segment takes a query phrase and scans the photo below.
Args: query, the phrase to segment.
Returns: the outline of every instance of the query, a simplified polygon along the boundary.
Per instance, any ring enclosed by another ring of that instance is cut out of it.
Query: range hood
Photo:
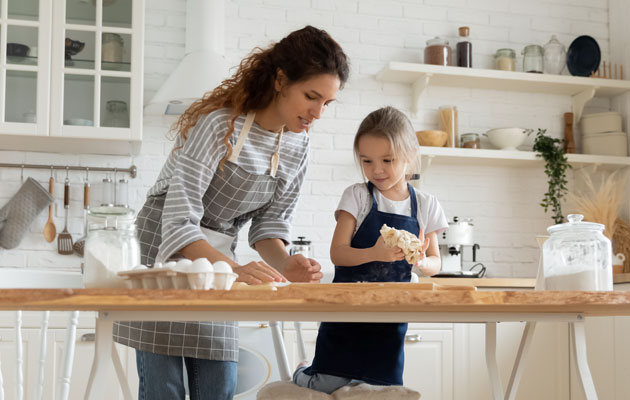
[[[190,104],[218,85],[221,81],[228,77],[228,69],[224,54],[224,31],[225,21],[224,0],[187,0],[185,57],[167,79],[145,108],[145,114],[162,115],[178,115],[187,109]]]

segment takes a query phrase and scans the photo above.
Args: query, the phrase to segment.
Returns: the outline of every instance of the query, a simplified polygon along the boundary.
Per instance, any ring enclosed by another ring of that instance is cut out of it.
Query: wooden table
[[[97,311],[95,357],[85,398],[90,398],[91,393],[102,393],[108,382],[102,382],[102,370],[112,365],[117,372],[126,398],[133,398],[122,374],[121,363],[113,346],[112,333],[113,322],[117,320],[243,320],[300,321],[397,322],[453,322],[464,323],[477,322],[486,324],[486,359],[490,375],[494,400],[515,398],[524,360],[537,321],[567,321],[571,325],[572,347],[579,374],[587,399],[597,398],[587,361],[584,322],[584,317],[630,315],[630,292],[591,292],[431,290],[429,284],[380,283],[361,283],[357,284],[293,284],[275,291],[211,291],[120,289],[16,289],[0,290],[0,310],[70,310]],[[504,321],[527,321],[506,392],[502,389],[496,362],[496,323]]]

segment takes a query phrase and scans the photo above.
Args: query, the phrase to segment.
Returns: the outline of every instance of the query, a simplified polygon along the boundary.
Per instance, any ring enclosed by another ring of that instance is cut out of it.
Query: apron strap
[[[242,129],[240,133],[236,143],[232,150],[232,153],[228,160],[229,161],[235,164],[242,149],[242,148],[245,143],[254,120],[256,113],[250,110],[247,115]]]

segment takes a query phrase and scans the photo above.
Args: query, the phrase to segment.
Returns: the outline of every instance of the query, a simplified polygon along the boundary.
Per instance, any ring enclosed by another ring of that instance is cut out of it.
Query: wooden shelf
[[[535,165],[537,163],[542,164],[543,160],[537,156],[535,152],[527,151],[516,151],[485,149],[472,149],[420,146],[420,154],[423,159],[428,159],[431,164],[474,165],[523,167]],[[630,167],[630,157],[620,157],[582,154],[568,154],[567,156],[570,163],[576,168],[592,165],[597,165],[606,168],[623,168]],[[423,171],[425,166],[423,160]]]
[[[594,95],[606,97],[613,97],[630,91],[630,81],[560,75],[540,74],[484,69],[467,68],[398,62],[389,62],[376,76],[377,80],[384,82],[406,83],[412,85],[414,104],[414,112],[418,111],[420,96],[428,85],[463,88],[555,94],[572,96],[581,103],[576,105],[580,107]],[[581,115],[581,108],[573,112]]]

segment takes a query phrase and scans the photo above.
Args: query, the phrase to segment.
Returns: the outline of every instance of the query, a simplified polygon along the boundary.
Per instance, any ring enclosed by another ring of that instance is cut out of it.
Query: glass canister
[[[102,33],[102,55],[101,57],[103,62],[122,62],[123,58],[123,50],[124,42],[122,38],[119,34],[113,33]]]
[[[516,71],[516,54],[514,50],[509,48],[503,48],[497,50],[495,56],[495,68],[499,70],[512,71]]]
[[[550,235],[543,245],[543,266],[546,290],[585,290],[608,291],[613,289],[612,270],[612,248],[610,240],[603,235],[604,225],[590,222],[582,222],[583,216],[579,214],[569,214],[567,223],[552,226],[547,229]]]
[[[465,133],[460,136],[461,140],[461,147],[464,148],[478,149],[481,148],[480,143],[480,138],[479,134],[475,133]]]
[[[452,50],[449,45],[448,41],[439,37],[435,37],[434,39],[431,39],[426,42],[427,46],[425,47],[424,54],[424,64],[442,65],[447,66],[451,64],[451,56]]]
[[[102,126],[107,127],[116,127],[129,128],[129,114],[126,101],[116,100],[109,100],[106,104],[106,111],[105,115],[103,119]]]
[[[311,241],[307,240],[306,241],[306,237],[298,236],[298,241],[291,241],[291,248],[289,254],[292,255],[297,254],[301,254],[307,258],[312,258],[312,250]]]
[[[140,246],[136,234],[136,229],[134,211],[128,208],[120,207],[95,207],[88,210],[88,235],[85,242],[84,257],[83,283],[85,288],[123,288],[128,287],[125,279],[118,276],[117,272],[132,269],[140,264]]]
[[[523,71],[531,73],[543,73],[543,48],[538,45],[527,45],[523,50]]]
[[[558,41],[556,35],[552,35],[552,37],[548,43],[544,47],[544,72],[548,74],[561,74],[563,70],[566,65],[566,51],[564,45]]]

